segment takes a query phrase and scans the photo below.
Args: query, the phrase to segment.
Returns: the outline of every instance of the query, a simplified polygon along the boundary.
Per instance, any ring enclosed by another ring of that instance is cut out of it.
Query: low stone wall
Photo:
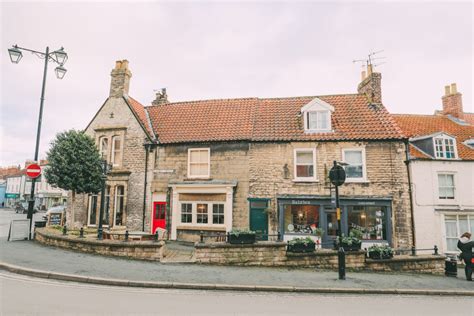
[[[156,242],[152,241],[133,241],[127,242],[123,241],[105,240],[100,241],[83,238],[79,238],[76,236],[68,236],[58,235],[47,231],[47,228],[36,228],[35,233],[35,240],[42,244],[83,252],[109,256],[114,256],[155,261],[160,261],[163,256],[165,242],[161,241]]]
[[[380,260],[366,259],[366,269],[372,271],[395,272],[399,272],[432,274],[443,275],[445,271],[445,257],[438,255],[419,255],[415,256],[403,255],[401,256],[395,256],[394,258],[386,260]]]
[[[235,245],[222,242],[217,243],[195,243],[195,257],[197,263],[206,264],[247,266],[278,266],[314,268],[324,270],[338,270],[338,256],[337,252],[333,250],[319,249],[311,253],[292,253],[286,251],[286,242],[259,242],[249,245]],[[346,269],[351,270],[360,270],[386,272],[403,272],[410,273],[443,274],[445,257],[432,255],[408,256],[396,256],[395,258],[387,260],[374,260],[366,258],[366,254],[363,250],[354,252],[346,252]]]
[[[249,245],[235,245],[222,242],[209,244],[196,243],[195,248],[195,257],[197,263],[207,264],[228,265],[253,266],[280,266],[303,267],[310,267],[322,269],[337,269],[337,252],[328,250],[318,250],[313,253],[286,253],[287,242],[259,242]],[[346,267],[350,269],[364,269],[365,252],[351,252],[346,254]]]

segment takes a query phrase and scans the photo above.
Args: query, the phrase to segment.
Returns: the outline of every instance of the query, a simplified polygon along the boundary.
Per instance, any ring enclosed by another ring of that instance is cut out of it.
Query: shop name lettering
[[[292,199],[291,204],[296,205],[294,204],[299,205],[308,205],[312,203],[310,201],[298,200],[293,200]]]

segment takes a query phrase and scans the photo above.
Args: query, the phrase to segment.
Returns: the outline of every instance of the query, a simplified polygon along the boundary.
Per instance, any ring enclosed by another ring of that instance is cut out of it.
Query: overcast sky
[[[463,97],[465,111],[473,112],[472,99],[473,75],[473,3],[443,3],[421,2],[415,4],[339,2],[335,4],[316,2],[287,2],[243,2],[225,3],[198,2],[168,3],[97,3],[89,2],[70,4],[49,2],[19,3],[1,3],[1,91],[1,147],[0,166],[23,164],[25,159],[33,159],[43,70],[43,61],[27,52],[19,64],[11,64],[6,50],[14,44],[43,52],[47,46],[54,50],[63,46],[70,57],[65,66],[69,70],[63,80],[56,79],[53,64],[49,67],[39,156],[43,158],[56,133],[73,128],[83,130],[108,96],[111,71],[117,59],[129,59],[132,76],[129,94],[147,106],[154,98],[155,90],[166,86],[170,101],[247,97],[270,97],[354,93],[360,80],[361,64],[353,64],[352,59],[365,59],[370,52],[382,50],[386,63],[376,68],[382,75],[382,90],[384,105],[393,113],[431,113],[440,108],[445,84],[456,82]]]

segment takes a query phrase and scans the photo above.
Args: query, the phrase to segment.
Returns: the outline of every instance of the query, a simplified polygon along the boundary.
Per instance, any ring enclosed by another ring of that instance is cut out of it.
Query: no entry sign
[[[37,164],[31,164],[27,167],[26,172],[27,176],[31,178],[36,178],[40,176],[41,174],[41,167]]]

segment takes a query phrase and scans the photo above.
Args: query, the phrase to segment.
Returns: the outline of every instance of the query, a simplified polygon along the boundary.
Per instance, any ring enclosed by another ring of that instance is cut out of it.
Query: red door
[[[158,227],[165,229],[166,229],[166,202],[154,202],[153,205],[153,216],[152,233],[156,233],[155,232]]]

